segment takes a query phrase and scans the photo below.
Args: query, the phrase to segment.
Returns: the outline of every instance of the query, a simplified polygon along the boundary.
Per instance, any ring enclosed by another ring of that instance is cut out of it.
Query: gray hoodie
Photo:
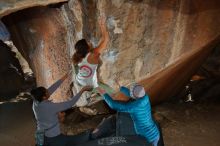
[[[36,120],[37,120],[37,130],[45,130],[45,136],[50,137],[54,137],[60,134],[60,126],[58,118],[58,113],[67,109],[71,108],[77,101],[80,97],[80,96],[79,92],[77,95],[72,97],[71,100],[64,102],[58,103],[54,103],[48,100],[47,100],[40,102],[39,102],[35,100],[33,102],[33,106],[32,106]]]
[[[54,103],[48,100],[45,100],[41,102],[36,101],[38,100],[33,100],[33,104],[32,108],[36,119],[37,125],[37,130],[42,131],[44,130],[45,132],[45,136],[49,137],[53,137],[57,136],[61,133],[60,128],[60,126],[58,118],[58,113],[65,110],[70,108],[77,102],[81,95],[80,93],[79,93],[74,96],[68,101],[59,103]],[[48,90],[49,94],[52,95],[56,90],[63,82],[64,80],[61,79],[57,81],[52,85],[48,88]]]

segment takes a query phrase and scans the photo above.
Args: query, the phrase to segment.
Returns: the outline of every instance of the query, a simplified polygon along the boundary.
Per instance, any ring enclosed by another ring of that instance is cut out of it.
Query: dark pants
[[[115,116],[111,116],[107,118],[104,118],[102,121],[92,133],[91,135],[91,139],[97,139],[110,136],[115,136],[116,130],[116,118]]]
[[[71,135],[65,135],[61,134],[55,137],[45,137],[45,146],[72,146],[83,143],[87,142],[90,138],[90,134],[91,132],[89,131],[87,131],[82,133],[78,135],[69,136]]]
[[[117,126],[116,130],[117,128],[116,134],[117,136],[130,135],[136,135],[135,129],[134,126],[133,121],[130,116],[130,114],[121,112],[118,112],[117,115]],[[160,133],[160,138],[157,145],[160,146],[164,146],[163,136],[162,134],[162,130],[159,124],[159,123],[156,122],[158,128]]]

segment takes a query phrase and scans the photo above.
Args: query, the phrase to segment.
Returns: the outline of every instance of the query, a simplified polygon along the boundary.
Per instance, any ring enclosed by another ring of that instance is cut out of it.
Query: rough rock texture
[[[1,76],[0,85],[0,101],[3,96],[6,99],[10,98],[18,94],[20,91],[22,87],[22,85],[24,81],[24,75],[20,64],[18,58],[16,58],[16,53],[11,50],[10,47],[9,47],[1,41],[0,42],[0,78]]]
[[[216,78],[220,79],[220,43],[219,46],[218,44],[214,50],[213,50],[211,54],[207,59],[205,63],[203,64],[199,73],[202,73],[200,74],[208,78]]]
[[[33,7],[36,6],[41,6],[60,2],[64,2],[68,0],[1,0],[0,3],[0,17],[2,17],[9,14],[17,11],[20,10],[27,8]]]
[[[167,97],[173,95],[184,85],[206,57],[210,50],[219,40],[220,28],[215,24],[220,23],[220,17],[218,16],[220,3],[213,0],[208,2],[200,1],[146,1],[110,1],[112,2],[101,1],[96,5],[91,8],[90,7],[86,7],[88,17],[90,20],[94,20],[94,14],[90,12],[96,8],[98,13],[103,13],[109,17],[108,21],[111,37],[111,42],[107,52],[103,57],[103,64],[100,70],[100,76],[102,80],[112,86],[116,87],[116,80],[121,85],[125,85],[133,81],[145,79],[143,83],[153,100],[158,98],[162,100]]]
[[[117,21],[117,28],[122,30],[121,33],[117,33],[115,26],[111,32],[112,39],[106,59],[104,59],[102,68],[101,69],[101,76],[104,81],[110,84],[112,80],[108,80],[109,78],[118,80],[120,84],[126,84],[133,80],[139,80],[144,77],[149,76],[153,73],[165,68],[168,65],[176,61],[178,57],[187,52],[204,46],[211,40],[220,34],[220,27],[215,24],[220,23],[220,17],[218,16],[220,3],[214,0],[207,2],[201,1],[176,1],[153,1],[146,0],[142,1],[115,1],[110,4],[108,1],[100,1],[100,5],[105,8],[104,12],[115,24]],[[118,53],[111,55],[111,51],[119,52]],[[114,60],[107,60],[113,58],[115,54]]]
[[[18,12],[10,16],[15,20],[9,22],[8,26],[11,27],[12,31],[12,40],[14,40],[15,45],[20,49],[24,56],[28,61],[36,76],[37,86],[43,86],[48,87],[55,81],[65,74],[70,68],[69,52],[67,48],[66,38],[67,39],[66,33],[67,29],[64,22],[64,17],[60,14],[60,10],[55,8],[35,7],[37,8],[32,8],[25,11]],[[60,90],[56,91],[56,100],[61,100],[62,102],[63,97],[66,97],[66,92],[69,87],[66,81]],[[13,22],[16,22],[16,26],[14,26]],[[16,30],[16,32],[13,31]]]
[[[143,79],[151,78],[148,86],[146,82],[144,84],[151,88],[155,99],[164,93],[157,93],[171,84],[174,85],[166,91],[166,97],[170,96],[170,92],[176,91],[185,84],[190,77],[199,66],[219,39],[220,31],[220,19],[219,15],[220,11],[220,1],[216,0],[207,1],[201,0],[166,0],[162,1],[156,0],[116,0],[112,1],[104,0],[97,1],[93,0],[87,0],[83,1],[75,0],[70,0],[68,3],[58,8],[41,7],[24,10],[13,15],[9,15],[5,21],[11,32],[13,40],[18,47],[29,61],[37,77],[38,85],[42,85],[49,86],[53,81],[61,76],[64,72],[70,68],[71,61],[70,60],[74,50],[74,43],[79,39],[83,37],[92,41],[95,47],[98,42],[100,36],[100,32],[97,24],[98,16],[105,15],[108,19],[107,21],[111,40],[108,47],[102,57],[103,62],[99,72],[99,78],[103,81],[116,89],[118,84],[122,85],[126,85],[133,81],[139,81]],[[167,78],[162,77],[160,72],[169,68],[174,69],[177,67],[176,62],[181,63],[181,68],[173,74],[179,80],[175,80],[167,71]],[[55,99],[59,100],[65,96],[65,94],[56,94]],[[189,57],[191,61],[180,59]],[[65,84],[66,90],[62,91],[64,92],[68,89],[67,84]],[[189,64],[193,65],[189,68],[187,68]],[[164,79],[160,84],[161,78]],[[176,76],[180,73],[180,77]],[[175,87],[179,82],[179,86]],[[160,75],[160,77],[154,75]]]

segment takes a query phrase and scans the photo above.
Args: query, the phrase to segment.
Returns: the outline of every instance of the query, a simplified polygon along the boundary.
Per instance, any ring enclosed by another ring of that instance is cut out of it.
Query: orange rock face
[[[16,45],[23,54],[30,64],[32,69],[36,76],[37,84],[39,86],[43,86],[48,87],[54,82],[58,79],[62,77],[67,71],[71,69],[70,64],[69,52],[68,52],[66,40],[67,39],[66,32],[66,28],[65,23],[63,23],[62,17],[58,9],[42,8],[33,8],[27,10],[24,12],[20,12],[11,15],[12,19],[8,21],[8,25],[12,30],[12,38]],[[69,85],[68,80],[63,84],[62,88],[57,91],[54,95],[57,101],[61,101],[66,98],[66,92]]]
[[[100,37],[100,31],[97,24],[98,16],[101,14],[106,16],[110,37],[110,41],[108,47],[102,55],[102,65],[99,71],[99,78],[117,90],[117,82],[121,85],[127,85],[133,81],[140,81],[144,85],[151,96],[152,100],[159,101],[163,100],[179,90],[190,78],[209,53],[216,43],[218,43],[220,34],[220,8],[220,0],[214,0],[207,1],[201,0],[174,0],[154,1],[144,0],[140,1],[134,0],[118,1],[100,0],[102,1],[88,0],[83,2],[78,0],[70,0],[69,2],[60,7],[55,8],[47,7],[43,7],[33,8],[7,16],[5,21],[12,34],[13,40],[29,61],[37,77],[38,85],[43,85],[48,86],[62,75],[67,70],[71,68],[71,63],[70,59],[74,51],[74,43],[83,37],[91,41],[96,46]],[[54,98],[60,101],[66,97],[66,92],[69,87],[69,83],[64,84],[62,91],[55,93]],[[183,60],[188,58],[190,60]]]

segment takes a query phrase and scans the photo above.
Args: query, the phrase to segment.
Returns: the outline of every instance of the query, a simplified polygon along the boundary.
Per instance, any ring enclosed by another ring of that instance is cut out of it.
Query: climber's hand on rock
[[[100,87],[97,87],[96,89],[98,93],[100,93],[102,95],[106,93],[106,91]]]

